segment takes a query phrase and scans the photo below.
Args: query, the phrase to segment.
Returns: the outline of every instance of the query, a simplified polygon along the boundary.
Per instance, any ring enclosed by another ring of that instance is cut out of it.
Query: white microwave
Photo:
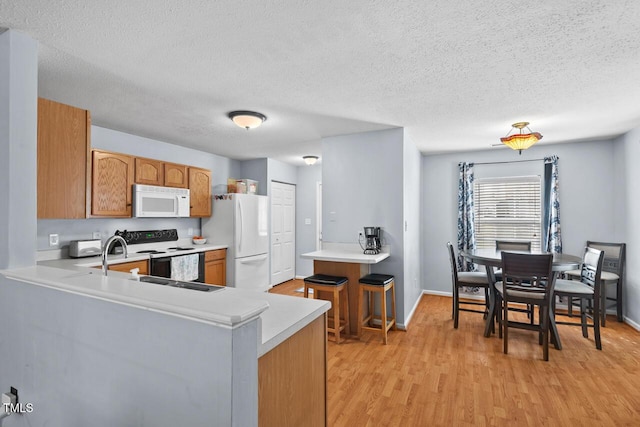
[[[190,217],[190,189],[133,184],[133,217]]]

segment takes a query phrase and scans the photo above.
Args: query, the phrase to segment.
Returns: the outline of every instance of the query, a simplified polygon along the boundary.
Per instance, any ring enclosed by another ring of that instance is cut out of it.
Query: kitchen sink
[[[205,292],[210,292],[219,291],[225,289],[222,286],[208,285],[192,282],[180,281],[171,279],[152,276],[141,276],[139,281],[143,282],[156,284],[187,289],[200,291]]]

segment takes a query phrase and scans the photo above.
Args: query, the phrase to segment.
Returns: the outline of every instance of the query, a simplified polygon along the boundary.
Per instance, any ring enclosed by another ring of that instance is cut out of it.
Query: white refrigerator
[[[211,217],[202,220],[202,234],[208,239],[207,243],[224,245],[228,246],[226,271],[227,285],[239,288],[260,291],[265,291],[270,288],[269,271],[268,201],[268,197],[250,194],[229,194],[222,200],[214,198]]]

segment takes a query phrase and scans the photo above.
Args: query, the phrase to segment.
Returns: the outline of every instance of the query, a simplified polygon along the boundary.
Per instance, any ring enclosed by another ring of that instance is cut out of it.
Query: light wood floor
[[[367,331],[360,341],[351,339],[339,345],[329,341],[328,352],[328,400],[329,426],[486,426],[493,425],[570,426],[640,426],[640,333],[609,316],[606,328],[602,328],[602,351],[596,351],[591,331],[589,340],[582,338],[580,328],[560,325],[559,330],[564,350],[550,349],[550,362],[544,362],[535,332],[510,330],[509,355],[502,353],[502,341],[497,335],[484,339],[482,315],[461,311],[459,330],[454,330],[451,315],[451,298],[424,295],[406,331],[390,332],[388,346],[383,346],[377,333]],[[275,287],[272,292],[303,297],[294,290],[304,285],[301,280],[294,280]]]

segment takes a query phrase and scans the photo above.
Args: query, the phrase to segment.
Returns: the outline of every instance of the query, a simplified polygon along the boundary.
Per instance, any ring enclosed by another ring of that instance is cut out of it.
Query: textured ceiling
[[[483,1],[474,9],[469,1],[312,1],[146,0],[123,2],[84,0],[0,0],[0,26],[24,32],[39,41],[39,95],[91,110],[94,124],[239,159],[269,157],[300,165],[303,154],[321,155],[320,138],[400,126],[423,153],[492,148],[516,121],[531,121],[531,128],[544,134],[543,144],[616,136],[640,125],[640,1],[541,0],[537,2]],[[236,127],[225,114],[238,109],[256,110],[269,117],[262,127],[249,131]]]

